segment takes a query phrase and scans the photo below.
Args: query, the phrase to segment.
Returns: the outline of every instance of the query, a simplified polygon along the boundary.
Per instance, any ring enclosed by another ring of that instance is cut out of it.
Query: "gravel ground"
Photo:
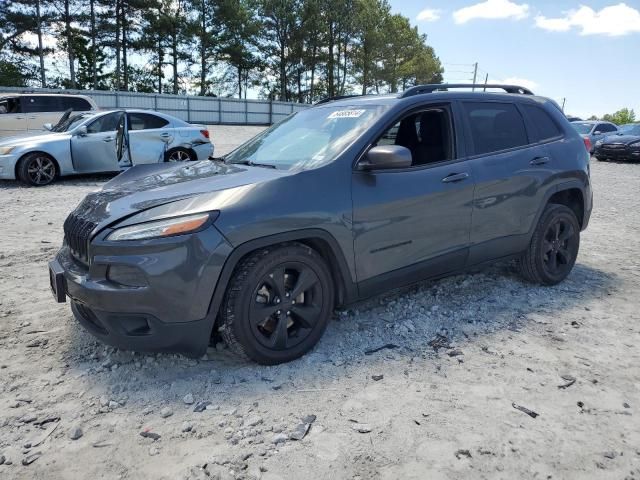
[[[379,297],[337,313],[316,350],[298,361],[275,367],[263,367],[237,360],[219,344],[198,361],[175,355],[132,354],[103,346],[78,327],[66,305],[55,304],[49,291],[46,264],[61,243],[63,219],[85,194],[101,186],[105,177],[69,179],[45,188],[22,188],[9,181],[0,186],[0,479],[204,479],[253,478],[470,479],[485,478],[640,479],[640,346],[639,301],[640,165],[593,163],[595,210],[575,268],[567,282],[547,289],[523,283],[510,263]],[[389,343],[397,348],[367,352]],[[515,404],[539,414],[534,419]],[[213,128],[214,140],[225,132]]]

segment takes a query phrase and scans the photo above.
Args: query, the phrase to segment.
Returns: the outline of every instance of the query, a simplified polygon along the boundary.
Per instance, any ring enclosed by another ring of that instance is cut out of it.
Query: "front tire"
[[[291,243],[262,249],[249,255],[237,266],[229,284],[221,309],[219,331],[223,339],[234,352],[265,365],[272,365],[290,361],[300,357],[314,347],[326,329],[334,306],[334,288],[330,271],[322,257],[314,250],[304,244]]]
[[[50,184],[55,178],[57,174],[57,167],[55,161],[49,156],[43,153],[37,152],[25,155],[19,162],[16,173],[19,180],[29,186],[44,186]]]
[[[528,249],[519,260],[519,265],[522,276],[529,281],[543,285],[554,285],[564,280],[570,273],[575,263],[579,249],[580,237],[580,227],[575,214],[571,209],[564,205],[554,204],[547,204],[534,232]]]

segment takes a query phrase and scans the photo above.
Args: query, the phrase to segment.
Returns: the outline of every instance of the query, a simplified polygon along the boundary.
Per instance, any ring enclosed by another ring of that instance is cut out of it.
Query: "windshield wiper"
[[[232,163],[252,166],[259,167],[277,169],[276,165],[271,164],[261,163],[254,162],[250,160],[242,160],[244,161],[236,162],[232,162]]]

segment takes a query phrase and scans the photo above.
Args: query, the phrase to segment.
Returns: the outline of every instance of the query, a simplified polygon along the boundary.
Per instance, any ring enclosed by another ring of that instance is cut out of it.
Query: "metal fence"
[[[18,87],[0,87],[0,93],[51,93],[82,94],[93,98],[99,107],[103,109],[122,108],[132,108],[151,109],[169,114],[191,123],[212,124],[265,125],[276,123],[282,120],[294,112],[306,109],[309,105],[304,104],[264,100],[247,100],[228,98],[162,94],[153,94],[129,92],[82,90],[39,89]]]

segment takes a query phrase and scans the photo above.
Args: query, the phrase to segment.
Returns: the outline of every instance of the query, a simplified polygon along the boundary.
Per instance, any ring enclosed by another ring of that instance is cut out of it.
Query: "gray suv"
[[[582,140],[555,103],[519,87],[501,86],[507,93],[456,91],[457,85],[425,85],[387,96],[363,96],[330,100],[286,118],[221,159],[185,164],[142,165],[131,169],[108,182],[102,190],[88,195],[64,222],[64,245],[49,266],[52,291],[60,303],[68,297],[77,320],[104,343],[127,349],[182,352],[195,356],[203,354],[212,336],[220,337],[236,352],[266,365],[299,358],[319,341],[335,308],[425,279],[441,277],[495,260],[517,259],[524,279],[543,285],[554,285],[569,275],[578,254],[580,232],[588,226],[592,203],[588,153]]]

